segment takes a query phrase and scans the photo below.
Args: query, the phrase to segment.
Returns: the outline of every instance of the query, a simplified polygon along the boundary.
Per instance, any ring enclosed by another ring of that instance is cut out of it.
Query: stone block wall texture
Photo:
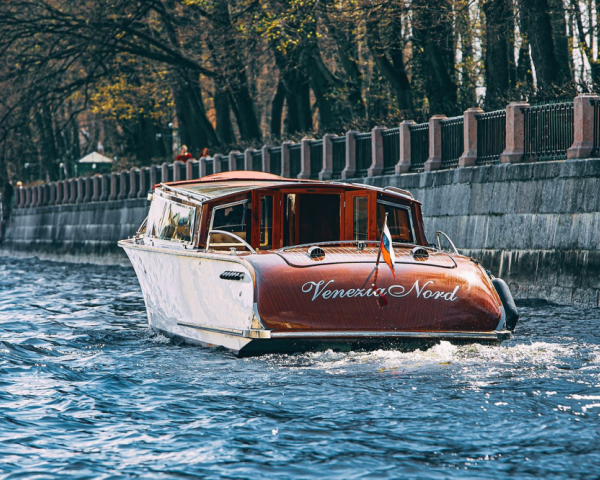
[[[493,165],[388,177],[363,178],[361,182],[381,187],[393,186],[409,190],[422,204],[428,241],[434,244],[436,231],[442,231],[449,235],[461,253],[479,259],[493,274],[506,280],[516,298],[539,298],[562,304],[575,304],[600,307],[600,160],[567,160],[567,161]]]
[[[128,264],[127,257],[117,244],[118,240],[128,238],[134,234],[147,216],[149,202],[145,199],[127,199],[113,201],[38,207],[29,209],[17,209],[13,210],[5,235],[5,239],[0,246],[0,253],[16,256],[35,256],[46,259],[70,261],[85,263],[113,263]]]
[[[479,259],[493,274],[507,280],[516,298],[541,298],[558,303],[600,306],[600,160],[568,160],[563,161],[468,167],[458,169],[357,179],[356,181],[381,187],[394,186],[409,190],[422,202],[429,243],[435,242],[435,232],[441,230],[448,234],[462,253]],[[115,242],[133,235],[147,214],[148,202],[144,199],[126,199],[114,201],[57,205],[13,210],[0,253],[31,255],[47,258],[99,263],[127,263],[126,258]]]

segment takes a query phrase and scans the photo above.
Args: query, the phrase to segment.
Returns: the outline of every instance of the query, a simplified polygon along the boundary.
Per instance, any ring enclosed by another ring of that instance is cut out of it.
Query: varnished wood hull
[[[511,336],[505,329],[502,305],[487,276],[476,264],[462,257],[453,259],[452,268],[411,262],[397,263],[395,280],[384,265],[378,274],[377,287],[384,290],[389,305],[380,308],[372,286],[374,262],[339,262],[303,268],[291,265],[280,255],[272,253],[234,257],[195,251],[182,252],[122,242],[134,266],[144,293],[150,326],[166,335],[204,346],[222,346],[241,356],[332,349],[337,350],[410,349],[427,347],[439,342],[497,344]],[[232,280],[227,272],[245,273],[242,280]]]

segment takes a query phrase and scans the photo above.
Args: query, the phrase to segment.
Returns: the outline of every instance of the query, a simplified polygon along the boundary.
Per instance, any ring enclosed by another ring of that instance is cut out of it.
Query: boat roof
[[[380,191],[384,189],[368,185],[338,182],[296,179],[291,179],[268,173],[252,171],[234,171],[218,173],[206,176],[199,179],[175,182],[161,183],[160,185],[172,191],[182,193],[203,200],[210,200],[259,188],[266,188],[278,186],[303,184],[318,187],[326,187],[335,186],[353,189],[370,189]],[[387,193],[399,193],[408,200],[415,201],[410,192],[399,189],[395,192],[391,191]]]

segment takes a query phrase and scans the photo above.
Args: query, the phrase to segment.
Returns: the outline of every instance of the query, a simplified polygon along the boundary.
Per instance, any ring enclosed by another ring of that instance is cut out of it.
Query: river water
[[[340,353],[326,352],[238,359],[223,351],[175,344],[148,328],[140,289],[132,268],[82,265],[0,258],[0,478],[193,478],[301,478],[318,477],[345,478],[422,477],[434,478],[497,477],[598,478],[600,471],[600,310],[539,304],[521,304],[522,319],[516,338],[499,347],[438,345],[426,351],[403,353],[388,351]]]

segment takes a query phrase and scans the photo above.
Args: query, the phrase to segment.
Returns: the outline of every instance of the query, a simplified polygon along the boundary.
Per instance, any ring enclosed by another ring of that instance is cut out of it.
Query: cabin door
[[[344,238],[347,240],[376,240],[376,220],[375,216],[376,200],[376,192],[366,191],[350,192],[345,192],[345,233]]]
[[[253,241],[252,247],[264,250],[278,249],[282,247],[281,232],[281,193],[270,191],[255,191],[253,194],[253,203],[255,206],[253,209],[253,229],[252,238],[259,241]]]

